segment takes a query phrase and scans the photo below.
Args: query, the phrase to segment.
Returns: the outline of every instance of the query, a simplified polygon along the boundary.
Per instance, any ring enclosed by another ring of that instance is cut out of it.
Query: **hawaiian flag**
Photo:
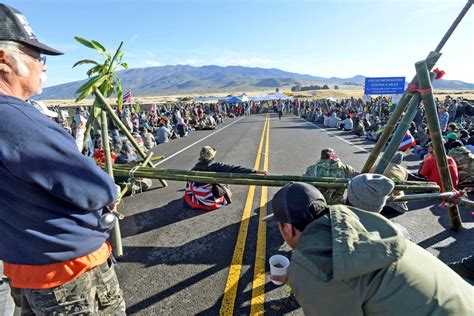
[[[129,91],[123,95],[123,104],[131,104],[132,102],[132,96],[131,91]]]
[[[416,141],[415,140],[409,131],[408,130],[404,137],[399,146],[398,151],[405,151],[410,148],[416,145]]]

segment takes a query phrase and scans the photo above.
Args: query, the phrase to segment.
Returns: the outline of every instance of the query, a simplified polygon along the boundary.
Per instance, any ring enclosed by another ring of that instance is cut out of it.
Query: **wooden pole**
[[[100,117],[101,117],[102,148],[104,153],[105,161],[105,169],[108,174],[114,179],[113,166],[111,157],[111,153],[109,140],[107,120],[107,114],[105,111],[101,111]],[[123,256],[123,251],[121,235],[120,226],[118,219],[115,219],[115,224],[112,230],[111,241],[115,256],[119,257]]]
[[[428,126],[433,147],[433,152],[435,156],[442,185],[441,192],[453,191],[454,187],[452,181],[448,166],[445,149],[443,143],[436,106],[433,96],[428,67],[425,61],[419,61],[415,65],[419,83],[419,89],[424,92],[420,92],[425,108]],[[452,229],[459,230],[462,228],[462,223],[459,214],[458,205],[448,205],[448,212],[451,222]]]

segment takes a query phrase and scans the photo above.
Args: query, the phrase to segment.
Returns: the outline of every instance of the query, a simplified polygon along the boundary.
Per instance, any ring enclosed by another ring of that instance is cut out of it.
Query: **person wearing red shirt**
[[[441,180],[438,169],[436,158],[432,152],[432,146],[430,145],[428,149],[430,153],[425,158],[421,168],[419,174],[428,178],[428,181],[437,183],[443,191]],[[456,163],[452,157],[446,155],[449,170],[454,188],[456,189],[458,185],[458,174],[457,167]]]

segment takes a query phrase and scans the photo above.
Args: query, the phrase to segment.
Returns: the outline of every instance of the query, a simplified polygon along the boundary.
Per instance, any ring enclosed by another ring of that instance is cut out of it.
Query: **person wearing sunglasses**
[[[98,167],[92,159],[82,155],[77,149],[74,139],[60,126],[46,117],[27,100],[31,97],[42,92],[42,86],[46,78],[46,55],[61,55],[61,52],[39,42],[26,19],[18,10],[0,3],[0,216],[0,229],[2,236],[0,255],[14,301],[21,315],[66,315],[70,314],[105,315],[125,315],[125,304],[114,268],[110,245],[107,241],[110,227],[104,227],[100,220],[104,211],[117,206],[117,189],[111,177]]]

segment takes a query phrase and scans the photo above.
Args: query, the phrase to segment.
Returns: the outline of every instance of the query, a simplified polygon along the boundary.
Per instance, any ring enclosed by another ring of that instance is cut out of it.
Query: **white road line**
[[[157,166],[172,158],[186,150],[195,145],[206,139],[215,134],[236,123],[242,119],[246,117],[245,116],[238,119],[230,124],[225,126],[214,132],[201,139],[182,149],[168,157],[154,164],[156,166]]]
[[[298,117],[300,119],[305,122],[305,123],[310,124],[323,131],[345,142],[363,151],[368,154],[371,152],[357,145],[352,143],[341,137],[331,132],[326,130],[327,129],[322,128],[315,124],[311,122],[309,122],[302,118]]]

